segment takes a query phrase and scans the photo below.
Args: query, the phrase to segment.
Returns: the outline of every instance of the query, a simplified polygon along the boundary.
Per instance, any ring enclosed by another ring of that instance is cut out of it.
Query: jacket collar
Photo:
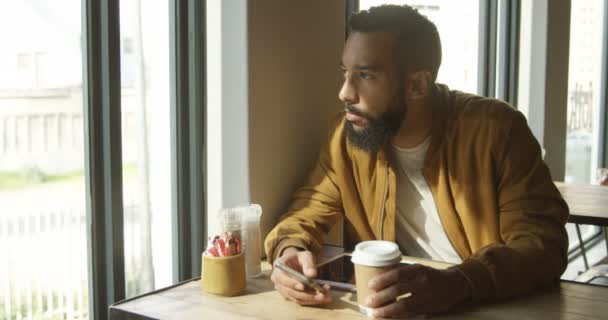
[[[445,134],[447,130],[447,120],[452,109],[452,98],[448,86],[441,84],[436,84],[434,91],[432,109],[433,107],[432,117],[431,140],[425,159],[425,166],[429,166],[431,161],[435,158],[436,153],[444,142]]]
[[[432,116],[431,141],[425,157],[424,166],[426,167],[430,166],[433,159],[436,159],[435,154],[440,148],[445,139],[446,128],[447,120],[452,109],[452,96],[447,86],[443,84],[435,84],[433,91]],[[383,163],[388,161],[392,166],[395,162],[390,142],[388,142],[381,151],[378,152],[378,157],[377,159]]]

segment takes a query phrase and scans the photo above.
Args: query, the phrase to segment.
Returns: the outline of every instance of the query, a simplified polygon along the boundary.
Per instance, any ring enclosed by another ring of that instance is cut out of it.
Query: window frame
[[[82,0],[83,41],[83,85],[85,152],[85,177],[87,197],[86,202],[89,305],[89,318],[94,319],[108,319],[108,307],[113,303],[125,299],[125,276],[121,116],[120,0]],[[201,255],[206,237],[205,136],[206,98],[205,71],[206,36],[205,21],[206,1],[192,0],[169,0],[170,29],[171,125],[171,137],[172,261],[174,283],[200,275]]]
[[[479,17],[479,55],[478,78],[478,94],[503,100],[517,107],[519,71],[519,54],[520,32],[521,0],[490,0],[479,2],[480,6]]]
[[[497,98],[508,102],[517,108],[519,65],[519,51],[521,4],[519,0],[500,0],[499,21],[500,25],[498,39],[498,46],[499,54],[497,64],[496,96]]]
[[[206,149],[205,145],[206,137],[206,40],[206,1],[192,0],[171,0],[170,16],[171,22],[171,92],[172,194],[173,278],[175,283],[201,275],[201,261],[206,237]]]
[[[479,1],[479,22],[478,76],[478,88],[477,93],[481,95],[491,97],[495,96],[496,88],[495,83],[496,75],[497,53],[497,37],[498,15],[497,0]]]
[[[120,17],[118,0],[84,0],[83,5],[83,81],[85,144],[85,178],[87,193],[86,202],[89,307],[89,318],[94,319],[104,319],[108,317],[108,308],[110,304],[125,298],[125,275],[123,209],[121,113],[120,52]]]
[[[602,40],[602,48],[601,54],[602,58],[601,65],[600,90],[599,104],[600,120],[599,129],[600,135],[599,139],[598,162],[602,167],[608,167],[608,147],[605,145],[608,140],[608,111],[607,113],[608,107],[608,4],[604,0],[603,15]]]
[[[348,25],[348,22],[350,15],[354,13],[359,11],[359,0],[346,0],[345,5],[345,21],[344,19],[345,27],[345,41],[348,37],[349,33]]]

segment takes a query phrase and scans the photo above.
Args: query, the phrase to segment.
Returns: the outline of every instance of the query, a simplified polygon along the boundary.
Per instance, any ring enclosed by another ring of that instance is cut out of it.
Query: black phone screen
[[[331,259],[324,263],[318,266],[318,275],[317,279],[323,280],[327,280],[336,282],[349,283],[354,284],[354,266],[351,260],[351,256],[346,254],[343,254]]]

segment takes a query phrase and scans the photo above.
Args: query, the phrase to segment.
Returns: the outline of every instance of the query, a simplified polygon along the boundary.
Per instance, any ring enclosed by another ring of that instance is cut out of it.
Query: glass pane
[[[81,0],[40,1],[36,0],[2,0],[0,4],[0,107],[0,319],[88,319],[87,242],[86,238],[83,128]]]
[[[598,152],[601,139],[600,134],[599,122],[602,115],[599,98],[600,94],[601,60],[604,0],[581,0],[571,2],[571,12],[568,92],[567,121],[566,164],[565,181],[573,183],[597,184],[596,172],[598,165]],[[569,264],[566,272],[562,275],[562,279],[573,279],[581,272],[585,271],[583,260],[580,256]],[[598,246],[586,246],[590,266],[596,264],[604,255],[598,255]],[[599,227],[588,225],[580,225],[583,239],[601,231]],[[569,223],[568,227],[570,243],[578,246],[579,242],[574,231],[574,226]]]
[[[132,0],[120,2],[122,110],[124,217],[126,292],[127,298],[172,284],[171,223],[171,161],[170,126],[169,25],[168,0]]]
[[[599,123],[601,116],[599,101],[600,91],[601,62],[603,13],[603,0],[581,0],[572,2],[571,9],[570,49],[569,58],[568,101],[566,155],[566,182],[595,183],[598,153],[598,147],[600,142]]]
[[[378,0],[360,0],[360,10],[364,10],[370,7],[385,4],[407,4],[417,9],[422,14],[435,23],[440,35],[442,46],[442,63],[438,75],[437,82],[447,84],[450,88],[472,93],[477,92],[478,46],[479,20],[479,0],[398,0],[394,1]]]

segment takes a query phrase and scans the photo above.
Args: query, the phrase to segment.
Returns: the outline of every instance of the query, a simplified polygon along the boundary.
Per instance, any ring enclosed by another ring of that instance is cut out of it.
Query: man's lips
[[[355,114],[347,111],[346,114],[346,119],[349,121],[354,123],[355,124],[360,125],[366,122],[367,121],[365,118]]]

